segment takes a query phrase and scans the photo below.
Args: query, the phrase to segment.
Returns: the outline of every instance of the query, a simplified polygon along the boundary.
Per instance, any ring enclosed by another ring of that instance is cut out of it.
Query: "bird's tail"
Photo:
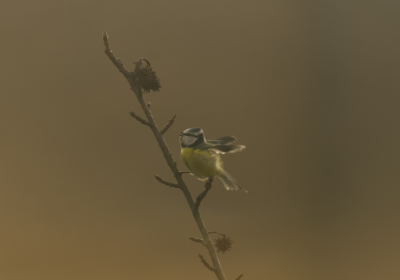
[[[240,186],[238,181],[231,176],[230,174],[225,171],[222,171],[218,176],[221,181],[226,189],[227,190],[237,190],[241,189],[247,193],[248,191]]]

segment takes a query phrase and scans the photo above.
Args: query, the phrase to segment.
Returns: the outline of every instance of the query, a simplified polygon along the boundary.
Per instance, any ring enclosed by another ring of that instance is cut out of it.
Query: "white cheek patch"
[[[192,136],[183,135],[181,139],[181,143],[185,146],[189,146],[196,142],[197,138]]]

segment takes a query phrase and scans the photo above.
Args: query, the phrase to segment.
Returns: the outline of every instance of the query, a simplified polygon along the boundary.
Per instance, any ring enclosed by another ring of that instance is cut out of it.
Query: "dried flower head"
[[[152,69],[148,60],[142,58],[135,62],[134,61],[135,67],[135,71],[131,72],[133,81],[135,81],[138,87],[142,89],[145,92],[150,92],[150,90],[155,91],[159,91],[160,87],[161,87],[160,82],[156,74]]]
[[[226,251],[230,251],[232,247],[232,243],[233,243],[232,239],[228,237],[227,236],[222,234],[222,237],[214,240],[215,242],[214,246],[216,247],[218,253],[219,252],[225,253]]]

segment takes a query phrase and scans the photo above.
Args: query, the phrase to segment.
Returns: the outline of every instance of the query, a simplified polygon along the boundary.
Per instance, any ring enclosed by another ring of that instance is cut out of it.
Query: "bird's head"
[[[202,143],[205,142],[204,134],[202,129],[200,128],[189,128],[179,134],[180,135],[180,139],[181,147],[192,147]]]

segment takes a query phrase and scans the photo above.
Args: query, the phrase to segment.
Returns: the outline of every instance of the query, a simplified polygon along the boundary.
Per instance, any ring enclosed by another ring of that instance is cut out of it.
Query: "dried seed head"
[[[150,90],[155,91],[159,91],[160,87],[161,87],[160,82],[156,74],[152,69],[149,62],[145,59],[141,58],[136,62],[134,62],[135,66],[135,71],[131,72],[133,81],[145,92],[150,92]]]
[[[225,253],[226,251],[230,251],[232,247],[232,243],[233,243],[232,239],[226,236],[227,235],[222,235],[222,237],[218,239],[215,239],[215,243],[214,245],[216,248],[218,253],[219,252]]]

